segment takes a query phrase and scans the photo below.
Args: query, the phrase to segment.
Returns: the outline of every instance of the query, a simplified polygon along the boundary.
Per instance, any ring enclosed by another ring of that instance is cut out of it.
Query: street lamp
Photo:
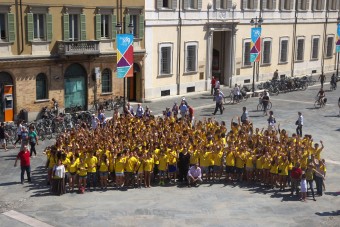
[[[263,22],[263,21],[262,17],[257,18],[256,16],[255,20],[253,17],[250,21],[250,25],[255,27],[256,28],[260,28]],[[253,63],[254,63],[253,66],[253,75],[252,90],[254,93],[255,89],[255,71],[257,71],[257,77],[258,75],[258,70],[256,70],[256,62],[257,62],[258,66],[257,67],[259,67],[259,62],[256,61],[256,59],[255,59]],[[261,37],[261,34],[260,35]],[[259,53],[260,55],[260,52]]]

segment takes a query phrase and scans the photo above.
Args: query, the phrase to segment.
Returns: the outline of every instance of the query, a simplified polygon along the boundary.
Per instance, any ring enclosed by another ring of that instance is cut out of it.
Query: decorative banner
[[[134,40],[133,34],[117,34],[116,41],[117,39],[117,77],[120,78],[129,77],[133,77],[133,38]]]
[[[339,53],[340,51],[340,25],[338,22],[337,27],[337,37],[336,48],[336,52]]]
[[[262,29],[261,27],[251,28],[251,43],[250,58],[250,62],[258,62],[260,61],[261,51],[261,33]]]

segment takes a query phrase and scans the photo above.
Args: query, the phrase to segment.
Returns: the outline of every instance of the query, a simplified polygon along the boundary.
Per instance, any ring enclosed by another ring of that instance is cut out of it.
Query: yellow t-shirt
[[[168,154],[168,159],[169,165],[175,165],[177,161],[177,155],[176,151],[169,151]]]
[[[251,168],[253,168],[254,167],[253,162],[253,155],[249,155],[247,158],[246,163],[246,167]]]
[[[154,159],[153,158],[149,158],[145,160],[144,165],[144,171],[152,171],[154,163]]]
[[[244,163],[245,155],[243,153],[237,152],[236,155],[236,162],[235,166],[238,168],[244,168],[245,161]]]
[[[208,152],[205,153],[201,153],[200,156],[200,166],[203,167],[208,167],[210,163],[209,158],[208,160],[208,156],[207,154]]]
[[[263,160],[263,168],[269,170],[271,166],[271,159],[270,158],[266,158],[266,156]]]
[[[79,162],[75,161],[74,162],[69,164],[68,167],[68,172],[72,173],[76,173],[77,171],[77,167],[78,163]]]
[[[158,159],[159,163],[158,169],[161,171],[166,171],[167,169],[168,158],[167,155],[163,154],[165,155],[160,155]]]
[[[98,162],[98,161],[97,157],[93,156],[94,157],[90,157],[85,160],[85,161],[88,166],[88,172],[92,173],[96,172],[96,166]]]
[[[87,163],[83,163],[82,165],[82,163],[78,163],[77,167],[79,172],[78,171],[78,175],[84,177],[82,176],[87,176],[87,170],[88,166]]]
[[[62,161],[62,163],[65,167],[65,172],[69,172],[68,169],[69,164],[70,166],[70,161],[67,157],[66,159]]]
[[[260,169],[259,170],[263,169],[263,157],[260,157],[256,159],[256,169]]]
[[[100,172],[107,172],[108,170],[108,166],[107,162],[101,161],[99,169]]]
[[[271,165],[270,169],[270,173],[274,174],[278,174],[278,165],[276,164],[272,165]]]
[[[198,163],[199,160],[199,156],[197,151],[195,151],[191,154],[190,159],[190,164],[193,165],[197,163]]]
[[[115,172],[118,173],[122,173],[124,172],[125,162],[126,164],[126,159],[124,158],[118,158],[120,159],[116,159],[115,162]]]
[[[288,169],[289,163],[287,162],[280,162],[278,168],[281,172],[280,171],[279,175],[284,176],[288,176]]]
[[[217,153],[214,153],[213,157],[214,159],[214,165],[216,166],[220,166],[222,165],[222,161],[223,151],[221,151]]]
[[[126,172],[134,172],[134,171],[136,167],[135,167],[138,161],[134,156],[127,158],[127,160],[125,168]]]
[[[48,156],[49,163],[48,168],[53,168],[54,166],[55,165],[56,165],[57,158],[51,154]]]
[[[233,153],[232,152],[228,152],[230,153],[227,153],[226,158],[226,165],[229,166],[235,166],[235,158]]]

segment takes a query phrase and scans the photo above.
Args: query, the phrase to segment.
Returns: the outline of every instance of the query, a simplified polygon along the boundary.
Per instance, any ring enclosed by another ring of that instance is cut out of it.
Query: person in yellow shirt
[[[256,181],[259,182],[263,182],[263,164],[264,158],[262,154],[263,153],[259,153],[258,155],[257,153],[256,160]]]
[[[227,149],[226,158],[226,181],[233,180],[235,179],[235,155],[236,151],[234,147]]]
[[[119,189],[120,188],[124,186],[124,169],[126,161],[126,158],[121,154],[123,153],[118,153],[116,158],[115,161],[115,169],[116,181],[116,185]]]
[[[235,167],[236,177],[237,181],[242,181],[243,177],[245,161],[245,157],[244,150],[245,149],[241,148],[235,154]]]
[[[69,186],[71,189],[73,193],[74,190],[74,184],[76,177],[77,170],[77,166],[78,162],[76,161],[74,156],[72,156],[74,155],[70,156],[69,160],[70,160],[69,164],[67,168],[69,173]]]
[[[154,165],[154,158],[153,158],[151,153],[149,153],[148,152],[147,157],[144,162],[144,183],[146,188],[150,188],[151,186],[151,173],[153,169]]]
[[[56,151],[55,147],[52,147],[50,151],[47,154],[46,152],[47,156],[47,159],[46,166],[48,169],[48,180],[47,185],[50,185],[52,181],[52,172],[53,168],[56,164],[57,162]]]
[[[270,170],[270,184],[272,188],[276,187],[277,186],[278,176],[278,160],[275,156],[272,160]]]
[[[255,156],[253,150],[249,149],[247,154],[246,155],[246,166],[247,178],[247,182],[249,183],[253,181],[254,179],[254,175],[253,177],[254,171],[254,164]]]
[[[146,154],[142,154],[139,156],[137,156],[137,169],[136,167],[137,171],[137,180],[138,188],[141,188],[142,183],[144,178],[143,173],[144,175],[144,159],[146,158]]]
[[[270,172],[271,162],[272,160],[270,156],[268,151],[264,153],[266,154],[265,155],[263,159],[263,182],[265,185],[269,185],[270,181]]]
[[[168,149],[168,155],[167,153],[168,159],[168,172],[170,180],[172,180],[174,182],[176,181],[177,171],[177,160],[178,156],[176,151],[172,151],[171,149]]]
[[[77,165],[79,181],[78,183],[79,191],[82,193],[84,193],[84,189],[86,188],[87,174],[87,170],[88,166],[86,162],[85,162],[83,158],[80,158],[80,160],[78,164]]]
[[[159,164],[158,168],[159,170],[159,174],[160,180],[159,185],[165,185],[165,184],[164,180],[166,175],[166,171],[168,168],[168,157],[164,151],[162,149],[157,157]]]
[[[99,169],[100,183],[102,191],[103,189],[107,190],[108,175],[109,165],[109,161],[106,154],[104,153],[103,153],[99,161]]]
[[[289,163],[287,156],[282,156],[281,161],[279,163],[278,169],[280,185],[280,191],[284,191],[285,189],[288,175],[288,171]]]
[[[96,175],[98,160],[96,156],[95,157],[95,152],[90,152],[89,151],[88,156],[85,160],[85,161],[88,166],[88,177],[87,179],[88,181],[89,188],[90,190],[92,186],[95,191],[96,189],[97,177]]]
[[[134,152],[128,152],[128,156],[126,160],[125,170],[124,174],[125,178],[125,186],[128,187],[131,185],[134,186],[135,182],[135,173],[138,160],[136,158],[133,153]]]
[[[219,146],[218,145],[215,152],[214,150],[213,156],[214,164],[213,168],[214,174],[213,180],[220,180],[222,175],[223,168],[222,161],[223,161],[222,159],[224,154],[223,149]]]

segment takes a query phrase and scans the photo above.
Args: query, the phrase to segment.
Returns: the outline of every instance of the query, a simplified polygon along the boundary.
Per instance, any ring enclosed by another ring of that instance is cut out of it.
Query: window
[[[102,93],[108,93],[112,92],[112,77],[111,70],[109,69],[104,69],[102,72],[101,80],[102,84]]]
[[[326,0],[313,0],[313,10],[319,11],[324,10],[324,1]]]
[[[304,38],[300,38],[302,37],[298,38],[297,37],[296,53],[296,61],[303,61],[304,59]]]
[[[183,0],[184,5],[184,9],[189,10],[197,10],[202,8],[202,0]]]
[[[106,39],[109,38],[109,32],[110,34],[109,26],[110,22],[109,24],[109,15],[101,15],[101,37],[102,39]]]
[[[309,0],[299,0],[297,4],[298,4],[298,10],[299,10],[303,11],[308,10],[309,6]]]
[[[159,45],[159,75],[168,75],[172,74],[172,54],[173,44],[171,43],[163,43]]]
[[[76,41],[80,40],[79,33],[79,16],[76,14],[70,14],[69,17],[69,41]]]
[[[45,38],[45,15],[43,14],[33,14],[34,33],[34,39],[40,40],[44,40]]]
[[[131,33],[131,31],[129,25],[132,25],[133,27],[132,34],[133,32],[134,38],[138,38],[140,39],[144,38],[144,16],[142,13],[142,9],[131,8],[127,8],[127,13],[124,18],[124,25],[125,33]]]
[[[319,37],[317,36],[313,36],[312,39],[312,48],[311,59],[314,60],[318,59],[319,51]]]
[[[339,2],[338,1],[340,0],[330,0],[329,2],[329,6],[328,6],[330,10],[338,10],[339,8]]]
[[[113,8],[102,8],[98,7],[97,9],[97,13],[95,16],[95,32],[96,40],[100,40],[115,39],[116,37],[117,32],[116,28],[117,20],[116,14],[115,16]]]
[[[193,9],[197,9],[197,0],[188,0],[188,8]]]
[[[326,57],[332,57],[333,53],[333,48],[334,38],[333,36],[329,36],[327,37],[326,50]]]
[[[36,80],[36,100],[48,99],[47,90],[47,82],[46,75],[42,73],[41,73],[37,75]]]
[[[185,72],[197,72],[197,62],[198,56],[197,58],[198,48],[198,43],[196,42],[189,42],[185,44]]]
[[[7,34],[5,14],[1,13],[0,16],[0,40],[3,41],[7,41]]]
[[[15,38],[15,27],[14,18],[14,14],[10,13],[0,13],[0,42],[14,42]]]
[[[264,39],[263,40],[262,57],[262,64],[270,64],[271,62],[271,46],[272,40],[270,38],[266,38]]]
[[[250,58],[251,42],[248,38],[247,40],[244,40],[243,45],[243,66],[251,66]]]
[[[242,0],[242,8],[245,9],[257,9],[258,0]]]
[[[271,10],[275,10],[276,8],[276,0],[262,0],[262,8],[264,9]]]
[[[283,10],[293,10],[294,8],[294,6],[295,0],[280,0],[280,9]]]
[[[281,38],[280,41],[280,58],[279,62],[282,63],[287,63],[288,61],[288,38]]]
[[[220,5],[217,5],[217,8],[222,9],[230,9],[232,4],[232,0],[220,0],[220,2],[216,1],[218,3],[215,3]]]

